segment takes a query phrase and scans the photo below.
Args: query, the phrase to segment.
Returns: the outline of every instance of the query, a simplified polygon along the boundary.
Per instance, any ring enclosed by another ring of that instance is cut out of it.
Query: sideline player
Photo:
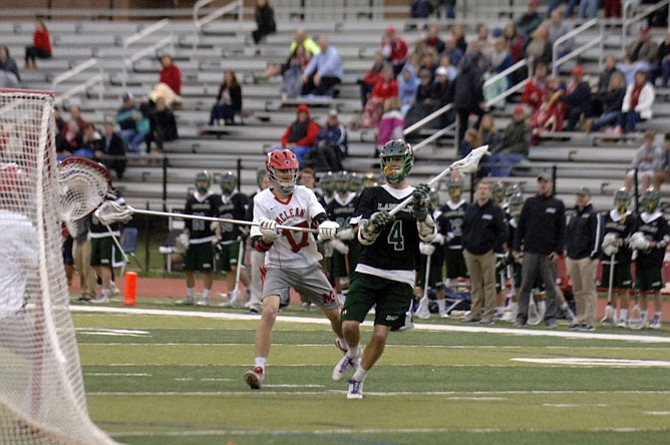
[[[260,389],[265,376],[266,364],[271,344],[271,335],[280,305],[280,296],[293,287],[305,298],[321,308],[338,338],[338,347],[345,350],[340,317],[340,309],[333,290],[320,266],[321,255],[317,251],[316,243],[311,233],[277,229],[278,225],[301,227],[318,226],[319,241],[334,239],[338,225],[326,219],[325,211],[313,192],[305,187],[296,185],[299,164],[295,155],[289,149],[278,149],[267,154],[266,167],[271,186],[254,196],[254,222],[260,224],[251,228],[252,245],[256,250],[266,252],[262,297],[263,305],[260,323],[256,332],[254,368],[245,373],[244,379],[252,389]]]
[[[411,170],[414,158],[411,146],[402,140],[390,140],[380,150],[380,161],[382,172],[387,181],[386,185],[363,189],[352,223],[359,226],[358,237],[363,249],[351,281],[349,293],[342,309],[343,329],[349,348],[346,354],[333,370],[332,376],[335,381],[341,381],[354,368],[354,376],[349,381],[347,399],[361,399],[363,395],[363,383],[368,373],[383,353],[387,338],[391,330],[404,330],[412,327],[411,310],[415,277],[415,260],[418,255],[419,241],[431,242],[436,233],[436,226],[428,211],[430,187],[424,184],[414,188],[410,186],[406,177]],[[361,356],[360,337],[360,326],[370,309],[376,305],[372,337]],[[394,218],[388,212],[406,198],[413,195],[413,208],[401,210]]]

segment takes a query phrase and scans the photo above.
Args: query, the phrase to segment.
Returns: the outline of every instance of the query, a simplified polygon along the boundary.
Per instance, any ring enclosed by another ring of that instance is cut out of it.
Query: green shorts
[[[230,271],[232,267],[236,267],[238,262],[238,258],[240,250],[240,242],[233,242],[230,244],[221,245],[221,249],[218,254],[220,270],[224,272]]]
[[[410,285],[376,276],[358,272],[354,272],[351,281],[348,294],[341,313],[342,320],[364,321],[369,310],[376,304],[374,324],[379,325],[390,326],[392,330],[397,330],[405,326],[407,319],[406,314],[410,310],[413,300],[413,289]]]
[[[96,238],[91,238],[91,257],[90,266],[98,266],[117,267],[121,265],[121,256],[120,252],[114,243],[111,236]]]
[[[614,267],[613,283],[612,287],[615,289],[631,289],[632,285],[632,278],[630,264],[621,264],[617,263]],[[609,282],[610,264],[603,264],[600,282],[601,287],[609,288]]]
[[[468,276],[467,270],[464,258],[462,249],[453,249],[445,248],[445,254],[446,274],[447,278],[451,279],[455,279],[460,277],[464,278]]]
[[[200,244],[190,244],[186,252],[184,260],[184,270],[189,272],[194,271],[209,271],[213,270],[214,258],[212,242],[205,242]]]
[[[644,292],[649,291],[655,291],[659,290],[663,287],[663,283],[661,269],[660,267],[648,267],[646,268],[636,267],[636,288],[640,291]]]

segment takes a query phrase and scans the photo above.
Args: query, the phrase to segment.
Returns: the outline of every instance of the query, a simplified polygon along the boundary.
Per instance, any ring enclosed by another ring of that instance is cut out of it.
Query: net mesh
[[[0,204],[0,243],[6,256],[0,269],[0,444],[115,444],[110,438],[93,424],[88,415],[76,340],[68,306],[69,298],[62,256],[62,239],[59,217],[60,191],[54,140],[53,97],[47,93],[0,90]]]

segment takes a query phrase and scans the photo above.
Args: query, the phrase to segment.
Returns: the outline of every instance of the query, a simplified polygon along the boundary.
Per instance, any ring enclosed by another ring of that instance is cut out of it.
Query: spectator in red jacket
[[[32,70],[36,69],[36,58],[45,59],[51,58],[52,54],[52,47],[49,33],[43,20],[38,18],[35,23],[36,28],[33,37],[33,45],[26,47],[25,54],[25,64],[24,69],[28,70]]]
[[[381,51],[376,51],[374,57],[372,66],[368,71],[363,78],[358,80],[357,82],[360,86],[361,104],[364,107],[372,91],[377,83],[381,78],[381,71],[385,64]]]
[[[382,43],[382,54],[385,60],[393,66],[394,73],[394,77],[397,77],[407,60],[408,56],[408,47],[405,41],[397,35],[396,30],[393,26],[389,26],[386,30]]]
[[[377,128],[380,119],[383,112],[383,104],[385,100],[398,96],[398,84],[395,78],[392,65],[386,64],[382,70],[382,76],[373,89],[370,97],[365,106],[362,119],[362,127],[367,128]]]
[[[296,119],[293,123],[289,124],[281,139],[281,148],[288,148],[293,152],[301,163],[314,144],[320,131],[319,125],[315,122],[311,120],[309,107],[305,104],[300,104],[297,108]]]
[[[525,86],[521,98],[522,102],[525,103],[531,107],[531,114],[542,105],[547,89],[546,81],[548,73],[548,67],[546,63],[542,62],[538,62],[535,66],[534,76],[532,78]]]
[[[170,55],[162,55],[160,60],[163,68],[160,72],[159,83],[155,85],[151,92],[148,95],[149,99],[155,103],[158,98],[161,97],[165,100],[166,105],[169,106],[175,102],[181,102],[181,88],[182,80],[180,71]]]

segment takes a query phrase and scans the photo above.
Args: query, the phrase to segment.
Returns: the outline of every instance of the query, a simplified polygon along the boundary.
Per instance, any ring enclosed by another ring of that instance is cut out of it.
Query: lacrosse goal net
[[[60,444],[103,445],[115,443],[89,419],[76,340],[69,308],[69,296],[62,255],[63,236],[61,220],[62,183],[59,177],[55,148],[54,99],[51,93],[46,92],[0,89],[0,246],[5,257],[0,267],[0,443],[25,445]]]

